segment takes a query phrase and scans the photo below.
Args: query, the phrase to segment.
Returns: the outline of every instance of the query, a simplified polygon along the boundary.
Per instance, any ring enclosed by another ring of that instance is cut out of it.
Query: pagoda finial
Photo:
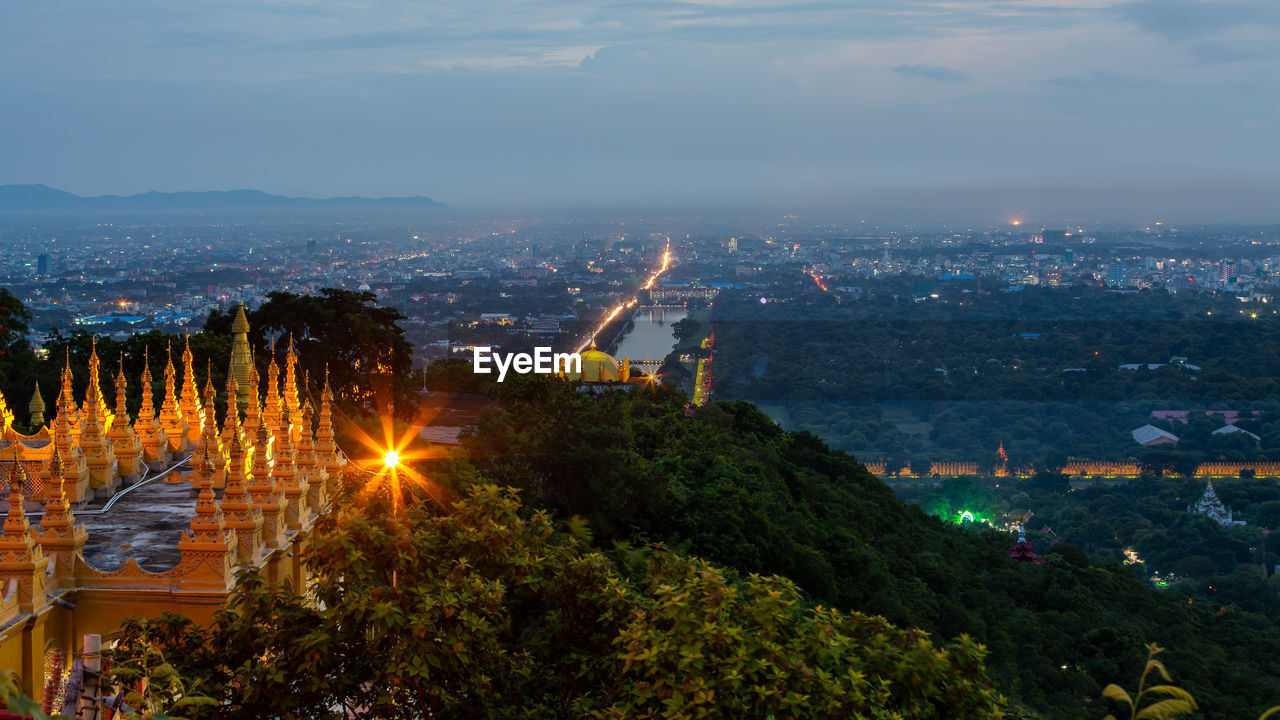
[[[237,306],[236,316],[233,321],[231,328],[233,333],[246,333],[250,330],[243,301],[242,300]]]

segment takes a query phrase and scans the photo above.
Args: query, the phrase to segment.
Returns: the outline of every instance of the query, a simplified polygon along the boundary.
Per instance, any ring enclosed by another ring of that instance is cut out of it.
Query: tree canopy
[[[160,710],[183,701],[172,688],[213,700],[215,704],[187,704],[184,714],[194,717],[277,718],[558,718],[562,717],[665,718],[999,718],[1004,701],[984,677],[981,648],[967,637],[939,646],[920,630],[901,631],[880,618],[805,605],[797,588],[784,578],[736,574],[659,546],[602,553],[586,542],[585,525],[559,532],[546,512],[523,513],[514,491],[478,485],[445,513],[411,497],[399,505],[385,493],[363,503],[348,496],[322,521],[303,561],[314,580],[305,597],[266,585],[256,572],[245,572],[228,602],[206,629],[174,615],[129,622],[111,655],[117,679],[137,688],[145,659],[162,657],[184,681],[138,699]]]

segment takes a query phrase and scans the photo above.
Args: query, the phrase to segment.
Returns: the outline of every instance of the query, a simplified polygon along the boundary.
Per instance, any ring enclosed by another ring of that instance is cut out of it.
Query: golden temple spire
[[[141,379],[141,406],[133,428],[141,443],[143,450],[143,457],[146,462],[158,462],[166,460],[169,456],[167,436],[163,428],[157,423],[152,389],[153,381],[150,370],[149,349],[144,345],[144,367]]]
[[[272,474],[274,462],[272,457],[273,441],[269,429],[264,424],[259,426],[252,452],[253,456],[252,469],[248,481],[248,493],[253,499],[254,505],[261,513],[263,520],[263,539],[267,546],[276,547],[283,545],[285,527],[284,504],[283,499]]]
[[[300,481],[296,463],[292,435],[302,430],[290,422],[289,412],[286,408],[282,431],[275,439],[272,475],[277,489],[284,494],[286,516],[285,521],[290,531],[300,530],[309,517],[309,509],[307,501],[307,489]]]
[[[299,478],[306,482],[307,496],[307,507],[317,510],[327,503],[327,495],[325,485],[326,472],[324,466],[317,466],[313,429],[314,407],[308,398],[303,403],[302,416],[298,424],[299,441],[294,454],[294,462]]]
[[[211,447],[196,448],[205,461],[193,466],[193,480],[198,493],[195,509],[188,529],[179,540],[178,546],[185,562],[192,562],[192,570],[180,578],[180,585],[186,589],[200,589],[226,592],[234,582],[234,567],[239,547],[236,531],[228,527],[212,488],[214,469],[209,459],[215,451]]]
[[[62,375],[60,392],[61,400],[58,406],[59,413],[64,412],[68,414],[68,424],[72,432],[78,434],[79,430],[79,413],[74,399],[73,388],[73,376],[69,365],[70,353],[71,348],[67,347],[64,368]]]
[[[29,424],[33,432],[37,430],[45,424],[44,413],[46,406],[41,395],[37,378],[35,384],[33,393],[28,407],[30,415],[30,419]]]
[[[263,420],[274,428],[278,427],[281,421],[283,403],[279,390],[280,375],[274,345],[274,338],[270,342],[270,359],[267,371],[268,373],[267,385],[265,390]]]
[[[223,448],[217,430],[215,411],[216,392],[212,380],[212,365],[210,360],[207,367],[202,406],[203,417],[201,442],[193,449],[192,469],[208,467],[210,481],[214,487],[222,487],[226,469],[217,467],[223,460],[222,456]]]
[[[190,427],[178,404],[176,381],[176,372],[172,359],[172,348],[170,343],[168,347],[165,371],[165,386],[159,419],[160,426],[164,429],[167,442],[167,449],[172,452],[180,452],[186,449],[190,443]]]
[[[292,333],[290,333],[285,366],[283,394],[285,406],[292,413],[296,415],[300,409],[296,377],[297,357],[294,350]]]
[[[8,480],[9,492],[8,501],[9,505],[0,539],[0,584],[15,580],[17,602],[20,613],[36,613],[47,604],[46,583],[49,578],[46,570],[49,562],[36,542],[26,517],[23,505],[23,487],[27,480],[25,470],[21,467],[16,442],[11,446],[13,453]]]
[[[184,337],[184,350],[182,356],[182,361],[184,366],[183,381],[179,404],[179,409],[189,425],[189,438],[193,444],[199,441],[201,434],[201,424],[203,416],[200,397],[194,370],[194,356],[190,346],[190,337],[188,333]]]
[[[138,429],[149,429],[154,427],[154,420],[155,412],[152,387],[152,378],[149,363],[149,349],[144,345],[144,367],[141,378],[141,388],[142,400],[137,420],[135,424]]]
[[[29,529],[29,525],[25,517],[23,490],[27,477],[20,460],[17,450],[16,440],[11,447],[12,453],[7,483],[9,490],[9,506],[4,528],[4,534],[9,537],[26,533]]]
[[[176,382],[176,371],[172,359],[172,350],[170,342],[167,351],[167,359],[165,369],[165,386],[160,418],[166,429],[175,426],[183,419],[178,404]]]
[[[41,528],[44,535],[64,536],[70,534],[75,524],[75,519],[66,493],[64,470],[60,454],[55,444],[45,473],[44,511],[41,521]]]
[[[127,378],[125,373],[124,364],[123,353],[121,351],[119,371],[116,376],[115,380],[116,392],[115,401],[116,405],[113,420],[113,429],[116,421],[118,421],[127,427],[129,418],[127,410]]]
[[[84,456],[90,475],[90,488],[110,487],[115,483],[115,472],[117,465],[114,451],[105,434],[107,415],[106,406],[101,394],[100,361],[96,354],[96,338],[91,347],[91,352],[88,363],[89,371],[89,382],[83,406],[83,422],[78,442],[79,447]]]
[[[143,449],[138,437],[131,426],[127,409],[127,381],[124,369],[123,353],[121,353],[119,371],[115,378],[116,390],[116,407],[113,414],[109,433],[115,454],[118,475],[127,476],[141,473]]]
[[[246,433],[251,435],[255,433],[262,422],[262,414],[258,391],[260,381],[255,362],[250,365],[250,391],[247,397],[245,408],[245,416],[243,425]]]
[[[227,379],[226,400],[226,411],[221,438],[224,445],[230,445],[233,437],[238,437],[243,443],[242,430],[238,405],[239,389],[233,365],[229,370]]]
[[[251,348],[247,337],[250,327],[245,312],[245,307],[242,301],[237,307],[235,318],[232,325],[233,336],[231,358],[231,374],[236,376],[238,389],[237,402],[242,403],[246,401],[251,391],[249,374],[253,361]]]
[[[241,439],[237,433],[230,441],[224,493],[221,504],[226,526],[235,531],[238,542],[238,556],[241,561],[249,561],[256,560],[263,542],[263,519],[261,511],[256,507],[247,490],[246,483],[244,452]]]
[[[317,456],[317,462],[324,467],[327,474],[327,481],[326,493],[331,496],[336,487],[342,463],[337,450],[332,421],[332,411],[331,407],[332,399],[328,377],[328,369],[326,365],[325,379],[321,397],[321,404],[316,435],[315,447]]]

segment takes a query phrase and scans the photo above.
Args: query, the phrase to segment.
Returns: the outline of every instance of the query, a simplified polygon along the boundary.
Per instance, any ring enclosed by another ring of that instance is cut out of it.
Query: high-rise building
[[[1236,276],[1236,266],[1234,262],[1224,261],[1220,263],[1218,283],[1225,285],[1233,281]]]
[[[43,276],[49,273],[50,258],[48,254],[40,254],[37,258],[37,273]]]
[[[1108,275],[1107,284],[1112,287],[1128,287],[1128,282],[1127,269],[1124,264],[1118,263],[1111,263],[1108,270]]]

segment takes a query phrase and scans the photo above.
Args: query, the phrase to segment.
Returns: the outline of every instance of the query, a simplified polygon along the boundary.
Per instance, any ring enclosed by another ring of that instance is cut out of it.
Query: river
[[[674,349],[676,342],[674,335],[673,324],[687,317],[688,311],[682,308],[662,308],[643,306],[636,308],[633,318],[634,327],[622,337],[612,355],[620,360],[625,357],[635,360],[662,360]]]

